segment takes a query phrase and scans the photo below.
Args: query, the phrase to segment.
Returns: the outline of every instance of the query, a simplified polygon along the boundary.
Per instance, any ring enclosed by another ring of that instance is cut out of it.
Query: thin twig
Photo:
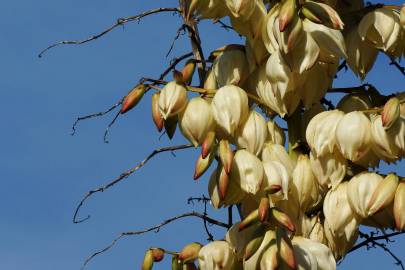
[[[180,35],[184,35],[185,33],[185,26],[184,24],[180,27],[179,27],[174,38],[168,51],[166,55],[166,57],[168,57],[172,51],[177,40],[179,39]]]
[[[121,105],[123,101],[123,99],[120,99],[118,102],[111,107],[105,111],[96,113],[90,115],[78,117],[72,126],[72,132],[71,134],[72,136],[75,135],[76,131],[76,129],[75,129],[78,123],[81,121],[93,118],[103,116],[107,114],[113,110],[117,107]]]
[[[390,65],[392,65],[396,67],[401,73],[401,74],[405,76],[405,67],[401,66],[393,57],[390,57],[391,62]]]
[[[214,23],[214,24],[218,24],[227,31],[231,30],[235,30],[234,29],[232,26],[228,25],[222,21],[218,19],[219,20],[215,20]]]
[[[109,143],[108,138],[107,138],[109,130],[114,124],[118,118],[121,114],[120,110],[115,116],[113,119],[108,125],[104,133],[104,138],[103,136],[104,143]]]
[[[379,236],[376,236],[370,237],[367,239],[363,241],[356,245],[352,248],[350,250],[348,253],[350,253],[362,247],[367,245],[368,244],[373,241],[384,240],[386,240],[390,238],[391,237],[403,234],[405,233],[405,231],[400,231],[402,232],[396,232]]]
[[[328,106],[328,110],[334,110],[335,108],[334,104],[332,103],[333,102],[325,98],[322,98],[321,101],[322,104],[324,104]]]
[[[120,239],[126,236],[140,235],[146,233],[153,231],[159,232],[161,228],[168,224],[180,219],[187,217],[196,217],[201,219],[208,223],[222,227],[227,229],[231,228],[227,224],[209,217],[207,215],[196,212],[192,212],[186,213],[170,218],[155,226],[142,230],[134,231],[130,231],[121,233],[107,246],[99,251],[94,253],[87,258],[83,264],[82,269],[96,256],[105,252],[112,248]]]
[[[163,80],[176,66],[179,63],[185,59],[189,58],[189,57],[193,56],[193,53],[191,52],[188,53],[183,55],[172,59],[170,62],[170,66],[160,75],[159,80]]]
[[[78,40],[74,41],[70,40],[60,41],[49,46],[40,52],[38,56],[39,57],[41,58],[44,54],[46,52],[51,49],[60,45],[68,45],[66,44],[75,45],[79,45],[84,44],[97,39],[105,35],[113,30],[119,26],[120,26],[132,21],[139,21],[144,17],[154,14],[164,12],[179,12],[181,11],[177,8],[156,8],[158,9],[153,9],[136,15],[125,18],[119,18],[113,25],[101,32],[97,34],[87,38],[83,40]]]
[[[82,199],[76,208],[74,213],[73,220],[74,223],[80,223],[90,218],[90,214],[85,218],[77,220],[77,216],[80,209],[83,205],[86,200],[91,196],[96,193],[103,192],[120,182],[145,165],[148,161],[156,155],[163,152],[174,151],[185,149],[193,147],[193,144],[183,144],[185,145],[180,145],[167,147],[156,149],[149,154],[145,159],[132,168],[123,173],[118,177],[110,182],[98,188],[89,191]]]

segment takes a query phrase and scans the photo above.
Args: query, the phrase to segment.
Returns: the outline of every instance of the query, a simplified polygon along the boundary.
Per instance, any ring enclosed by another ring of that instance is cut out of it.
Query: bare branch
[[[165,12],[179,12],[181,11],[177,8],[156,8],[158,9],[154,9],[147,11],[143,12],[137,15],[132,16],[125,18],[119,18],[113,25],[101,32],[97,34],[83,40],[75,40],[77,41],[70,40],[60,41],[49,46],[40,52],[38,56],[39,57],[41,58],[44,54],[46,52],[51,49],[60,45],[79,45],[84,44],[97,39],[105,35],[113,30],[119,26],[123,25],[129,22],[135,21],[139,22],[142,18],[153,14]]]
[[[193,144],[185,144],[183,145],[173,146],[156,149],[149,154],[145,159],[132,168],[123,173],[118,177],[110,182],[98,188],[89,191],[82,199],[76,208],[73,218],[73,223],[80,223],[90,218],[90,214],[85,218],[78,220],[77,216],[80,209],[83,205],[86,200],[91,196],[96,193],[103,192],[120,182],[145,165],[148,161],[156,155],[163,152],[170,152],[179,150],[186,149],[193,147]]]
[[[391,62],[390,65],[392,65],[396,67],[401,73],[401,74],[405,76],[405,67],[401,66],[395,59],[396,58],[390,57]]]
[[[235,30],[234,29],[232,26],[228,25],[222,21],[218,19],[219,20],[215,20],[214,23],[214,24],[218,24],[227,31],[231,30]]]
[[[172,51],[177,40],[179,39],[180,35],[184,35],[185,33],[185,26],[184,24],[180,27],[179,27],[174,38],[168,51],[166,55],[166,57],[168,57]]]
[[[189,57],[193,56],[193,53],[191,52],[188,53],[183,55],[175,58],[171,60],[170,65],[160,76],[159,79],[161,80],[165,78],[170,72],[171,71],[176,67],[176,65],[185,59],[189,58]]]
[[[196,217],[203,220],[205,225],[206,221],[211,224],[219,226],[228,229],[230,228],[228,224],[222,222],[209,217],[205,214],[203,214],[196,212],[190,212],[188,213],[182,214],[168,219],[159,224],[149,228],[142,230],[134,231],[130,231],[121,233],[107,246],[99,251],[94,253],[87,258],[83,264],[82,269],[96,256],[105,252],[112,248],[121,238],[128,236],[139,235],[153,231],[159,232],[161,228],[168,224],[180,219],[187,217]]]
[[[104,138],[103,136],[104,142],[105,143],[109,143],[108,138],[107,138],[109,130],[114,124],[118,118],[121,114],[120,110],[115,116],[113,119],[108,125],[104,133]]]
[[[403,234],[405,233],[405,231],[402,231],[398,232],[394,232],[389,234],[385,234],[383,235],[370,237],[356,245],[347,253],[350,253],[364,246],[366,246],[371,242],[381,240],[389,240],[390,237],[392,237]]]

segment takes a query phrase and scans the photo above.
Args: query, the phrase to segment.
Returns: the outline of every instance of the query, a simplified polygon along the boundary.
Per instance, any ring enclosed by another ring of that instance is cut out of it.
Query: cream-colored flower
[[[211,103],[213,115],[216,122],[219,127],[228,135],[233,136],[237,128],[243,125],[248,115],[249,110],[248,103],[248,98],[244,90],[236,86],[224,86],[217,91]]]
[[[330,249],[325,245],[321,243],[316,242],[306,238],[295,236],[292,240],[294,251],[295,256],[296,256],[299,268],[306,269],[332,270],[336,269],[336,262]],[[312,268],[305,267],[303,266],[308,264]]]
[[[263,164],[257,157],[246,150],[238,150],[235,155],[232,165],[230,182],[238,183],[241,189],[248,193],[255,194],[258,192],[262,184],[264,176]]]
[[[396,228],[399,230],[405,230],[405,182],[403,181],[399,183],[399,184],[396,191],[394,200],[393,209],[395,221]]]
[[[183,113],[180,114],[179,120],[180,128],[183,134],[195,147],[203,143],[206,136],[209,131],[213,130],[215,122],[213,116],[211,106],[207,101],[200,97],[195,97],[188,103]]]
[[[195,11],[198,16],[200,16],[205,19],[217,19],[225,16],[229,13],[225,5],[222,0],[191,0],[188,13],[189,13],[189,18]]]
[[[345,158],[349,159],[352,161],[356,161],[365,155],[370,148],[372,139],[371,134],[371,124],[369,119],[363,113],[358,111],[354,111],[344,115],[337,125],[335,136],[336,136],[336,142],[339,149]]]
[[[160,92],[159,99],[159,108],[160,112],[164,119],[166,119],[179,113],[182,111],[187,103],[187,91],[185,87],[173,81],[168,83]]]
[[[289,183],[290,177],[284,165],[277,161],[266,161],[268,162],[263,162],[263,166],[265,174],[265,181],[264,188],[268,187],[277,186],[281,187],[280,191],[276,193],[270,195],[274,203],[280,200],[287,200],[288,198]]]
[[[250,111],[249,115],[247,119],[244,124],[237,130],[235,135],[237,144],[238,147],[247,150],[255,155],[259,155],[261,153],[264,143],[267,139],[268,133],[266,121],[262,115],[255,111]]]
[[[339,102],[336,107],[341,111],[345,113],[350,113],[348,112],[367,110],[373,107],[373,106],[368,95],[367,94],[357,93],[352,93],[354,94],[349,94],[343,97]]]
[[[199,252],[198,257],[199,265],[201,270],[233,270],[235,266],[236,262],[236,255],[232,249],[229,243],[225,241],[213,241],[202,247]]]
[[[240,48],[235,48],[231,46],[228,46],[223,49],[223,52],[219,54],[214,61],[212,69],[213,71],[219,87],[222,87],[228,85],[241,85],[246,79],[248,75],[248,64],[246,56],[244,51]]]
[[[285,137],[284,130],[278,126],[276,122],[271,120],[270,119],[267,123],[268,131],[268,137],[267,139],[269,143],[278,144],[283,146],[285,143]]]
[[[225,3],[231,13],[234,17],[242,17],[246,19],[248,19],[252,14],[254,10],[257,0],[225,0]]]
[[[289,175],[292,175],[296,162],[291,159],[285,149],[284,146],[278,144],[266,143],[263,149],[262,154],[262,160],[263,162],[272,161],[277,161],[281,163],[286,169]]]
[[[333,153],[328,153],[323,156],[319,157],[315,157],[311,152],[310,157],[310,161],[313,172],[320,186],[327,188],[332,187],[332,189],[335,189],[337,185],[341,182],[346,174],[347,165],[347,161],[337,150]]]

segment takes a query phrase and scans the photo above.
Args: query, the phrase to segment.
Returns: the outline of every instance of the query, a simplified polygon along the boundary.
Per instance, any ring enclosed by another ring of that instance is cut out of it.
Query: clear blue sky
[[[57,40],[84,38],[107,27],[117,18],[131,15],[150,8],[162,6],[175,6],[176,1],[158,1],[100,0],[96,1],[64,0],[55,1],[3,0],[0,5],[0,113],[1,117],[0,166],[0,269],[9,270],[31,269],[52,270],[79,269],[86,256],[105,245],[121,231],[133,230],[156,224],[171,216],[195,209],[202,210],[199,205],[194,206],[185,204],[188,197],[206,194],[207,176],[195,183],[191,178],[197,151],[189,150],[178,152],[176,159],[169,154],[161,155],[124,182],[105,193],[94,196],[83,209],[82,215],[92,214],[92,218],[83,224],[76,225],[71,222],[74,208],[81,197],[88,190],[106,182],[139,161],[155,147],[186,142],[178,135],[171,143],[165,137],[160,140],[150,118],[150,99],[146,98],[140,106],[117,122],[110,135],[110,145],[102,142],[103,130],[113,115],[79,124],[77,136],[69,136],[71,124],[77,116],[95,112],[108,107],[122,96],[143,76],[157,77],[172,57],[189,51],[189,41],[181,36],[170,58],[164,58],[180,21],[175,15],[158,15],[116,30],[104,38],[83,46],[68,46],[56,48],[39,60],[36,55],[42,48]],[[96,258],[87,269],[139,269],[145,248],[159,246],[177,251],[185,244],[192,241],[205,242],[206,237],[200,221],[191,218],[165,228],[158,234],[153,233],[122,240],[112,251]],[[356,269],[363,266],[369,269],[394,269],[391,258],[379,250],[363,251],[348,256],[340,269]],[[404,90],[404,78],[395,70],[387,66],[388,60],[381,56],[377,68],[366,80],[381,89]],[[213,49],[230,42],[243,41],[208,22],[201,29],[205,48]],[[347,71],[338,86],[356,85],[360,82]],[[405,237],[401,236],[392,247],[404,259]],[[216,238],[223,236],[224,230],[214,230]],[[155,269],[168,269],[168,260]],[[401,174],[405,174],[404,163],[398,165]],[[226,218],[219,214],[211,211],[217,218]],[[392,1],[396,5],[402,1]]]

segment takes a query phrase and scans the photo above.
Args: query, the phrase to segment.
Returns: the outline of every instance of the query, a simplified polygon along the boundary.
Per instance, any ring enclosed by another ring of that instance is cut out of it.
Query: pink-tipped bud
[[[239,231],[241,231],[245,229],[258,222],[259,220],[259,213],[257,209],[253,211],[252,211],[246,218],[242,220],[238,226]]]
[[[184,82],[184,84],[189,85],[191,82],[195,71],[196,65],[196,60],[192,59],[191,59],[187,61],[181,72],[182,73],[182,77]]]
[[[151,248],[153,260],[155,262],[159,262],[163,260],[165,254],[165,250],[164,250],[160,248]]]
[[[296,229],[294,224],[290,217],[286,214],[282,212],[276,208],[271,208],[270,213],[270,217],[283,227],[291,232],[295,232]]]
[[[153,253],[150,249],[146,251],[143,262],[141,268],[143,270],[151,270],[153,266],[154,259],[153,258]]]
[[[198,254],[202,246],[201,244],[197,242],[193,242],[185,246],[182,250],[179,255],[179,259],[183,261],[184,263],[188,263],[192,262],[196,259],[198,258]]]
[[[223,166],[222,165],[218,179],[217,178],[218,184],[218,188],[220,197],[223,201],[225,199],[228,189],[229,185],[230,177],[226,172]]]
[[[405,230],[405,181],[403,181],[399,183],[399,184],[396,191],[394,200],[393,209],[394,216],[396,228],[400,231],[401,231]]]
[[[303,4],[301,12],[307,19],[313,21],[311,22],[322,24],[328,27],[339,30],[343,30],[344,24],[338,14],[333,8],[326,4],[313,1],[305,1],[305,3]]]
[[[160,94],[156,93],[152,95],[152,118],[159,132],[162,131],[164,125],[164,121],[162,116],[159,110],[159,104],[158,106],[159,99],[159,95]]]
[[[127,112],[136,106],[142,98],[146,90],[146,86],[142,84],[138,85],[130,91],[124,99],[122,105],[120,112],[122,114],[126,113]]]
[[[278,228],[276,232],[276,240],[280,258],[287,264],[290,269],[297,269],[297,264],[296,262],[292,244],[287,234],[283,229],[279,228]]]
[[[233,160],[234,154],[231,148],[230,144],[228,140],[221,140],[219,144],[219,156],[222,164],[227,174],[230,174]]]
[[[279,17],[279,30],[280,32],[284,32],[286,28],[292,20],[296,12],[296,7],[295,0],[284,0],[282,3],[280,10]]]
[[[211,165],[215,155],[216,154],[212,152],[205,158],[202,157],[202,155],[199,155],[199,157],[196,163],[195,170],[193,178],[196,180],[203,175],[210,166]]]
[[[383,110],[381,114],[382,124],[385,130],[388,130],[397,120],[400,116],[400,102],[398,98],[394,97],[388,100],[384,106]]]
[[[270,207],[270,203],[268,198],[267,197],[263,197],[260,202],[258,210],[259,212],[259,219],[261,223],[265,222],[268,218]]]
[[[384,208],[391,203],[394,199],[396,190],[398,186],[399,180],[398,176],[394,174],[388,174],[383,180],[379,182],[372,195],[369,202],[368,207],[368,213],[370,216],[374,214]]]
[[[261,245],[263,241],[264,237],[264,233],[263,235],[256,237],[249,241],[245,248],[244,255],[244,257],[243,257],[245,261],[247,260],[254,255]]]
[[[202,158],[206,158],[210,152],[211,152],[215,145],[215,132],[213,131],[209,131],[206,136],[202,144],[201,149]]]

